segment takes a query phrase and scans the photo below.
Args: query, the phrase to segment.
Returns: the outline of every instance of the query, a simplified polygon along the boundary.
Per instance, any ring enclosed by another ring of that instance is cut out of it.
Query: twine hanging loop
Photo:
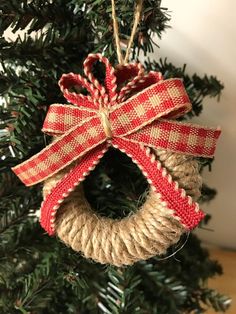
[[[124,57],[121,48],[121,42],[119,32],[118,20],[117,18],[115,6],[115,0],[111,0],[112,7],[112,11],[113,29],[115,42],[117,55],[118,60],[119,64],[127,64],[129,59],[130,52],[132,47],[135,35],[137,31],[137,28],[141,18],[142,9],[143,5],[143,0],[137,0],[136,6],[134,14],[133,26],[132,29],[128,44],[126,50],[125,56]]]

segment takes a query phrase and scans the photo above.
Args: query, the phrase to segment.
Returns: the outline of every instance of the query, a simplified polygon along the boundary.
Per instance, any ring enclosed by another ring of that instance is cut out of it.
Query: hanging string
[[[124,63],[127,63],[129,58],[130,53],[134,39],[137,29],[141,16],[143,4],[143,0],[138,0],[137,3],[135,12],[134,16],[133,27],[131,33],[131,34],[128,45],[126,51],[125,60],[124,58]]]
[[[116,15],[115,0],[111,0],[112,8],[113,29],[115,42],[116,46],[117,56],[119,64],[124,64],[128,62],[129,57],[132,46],[139,22],[140,21],[143,4],[143,0],[137,0],[134,16],[133,25],[129,41],[127,47],[125,57],[123,56],[121,48],[121,43],[119,35],[119,29],[117,17]]]
[[[123,55],[121,49],[121,45],[119,35],[119,29],[118,22],[116,14],[115,5],[115,0],[111,0],[112,6],[112,11],[113,29],[114,37],[116,46],[117,56],[119,64],[124,64],[124,60]]]

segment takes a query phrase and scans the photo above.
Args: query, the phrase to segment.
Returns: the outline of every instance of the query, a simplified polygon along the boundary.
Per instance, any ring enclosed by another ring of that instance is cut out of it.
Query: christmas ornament
[[[59,85],[66,99],[72,104],[54,104],[50,106],[43,127],[43,131],[55,137],[53,142],[37,154],[13,169],[20,179],[28,186],[44,181],[44,201],[41,208],[41,226],[51,235],[57,233],[64,242],[87,257],[103,263],[118,265],[128,265],[140,260],[159,254],[163,254],[169,246],[177,242],[183,233],[194,228],[204,216],[198,205],[174,179],[164,166],[158,156],[171,154],[175,167],[181,164],[182,171],[192,184],[195,177],[196,189],[199,190],[200,182],[197,164],[190,156],[213,157],[216,141],[220,134],[220,130],[179,122],[174,120],[192,109],[190,102],[181,79],[175,78],[164,80],[161,73],[152,71],[146,74],[141,64],[133,63],[113,68],[107,59],[100,54],[90,54],[84,63],[85,78],[78,74],[64,74],[60,80]],[[115,220],[97,215],[89,206],[82,191],[81,183],[97,164],[109,147],[117,148],[129,156],[140,169],[150,185],[150,190],[146,201],[137,213],[120,220]],[[92,72],[93,64],[98,61],[105,65],[105,75],[104,86],[95,78]],[[88,95],[70,92],[73,87],[87,89]],[[175,176],[175,171],[172,166],[172,175]],[[181,184],[189,190],[188,184]],[[167,161],[167,157],[161,160]]]
[[[137,261],[146,259],[156,255],[164,254],[171,245],[177,242],[182,234],[196,227],[205,215],[194,200],[200,195],[201,179],[195,157],[202,156],[211,158],[214,154],[216,141],[220,134],[220,130],[179,122],[175,120],[191,110],[190,102],[181,79],[175,78],[164,80],[161,73],[152,71],[146,74],[141,63],[127,63],[130,51],[142,10],[142,0],[137,1],[133,26],[125,57],[123,58],[119,36],[118,24],[115,12],[115,2],[112,0],[112,18],[119,65],[114,69],[107,59],[100,54],[90,54],[84,62],[84,72],[87,78],[75,73],[64,74],[58,83],[64,96],[70,104],[54,104],[50,106],[43,127],[43,132],[54,136],[53,142],[39,153],[12,169],[23,183],[29,186],[44,181],[44,200],[41,207],[41,225],[49,235],[57,234],[61,240],[86,257],[105,264],[112,264],[117,266],[130,265]],[[128,155],[139,168],[149,183],[149,192],[145,202],[136,213],[122,219],[112,219],[97,215],[90,206],[83,193],[82,182],[96,166],[110,147],[118,149]],[[103,85],[94,75],[92,70],[96,61],[105,65],[105,77]],[[87,94],[71,92],[73,87],[86,90]]]

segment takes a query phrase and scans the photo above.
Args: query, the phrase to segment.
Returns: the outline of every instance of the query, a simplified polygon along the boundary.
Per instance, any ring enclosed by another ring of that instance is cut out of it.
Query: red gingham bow
[[[74,161],[79,160],[74,167],[56,186],[47,197],[42,205],[41,224],[49,234],[54,234],[54,223],[56,211],[64,199],[84,178],[98,162],[110,145],[116,147],[130,156],[143,172],[151,186],[160,193],[162,199],[173,212],[188,229],[195,227],[202,218],[204,214],[198,210],[198,205],[180,189],[176,185],[165,172],[158,161],[150,160],[145,147],[160,148],[191,155],[212,157],[215,151],[216,141],[220,134],[220,130],[216,129],[201,127],[197,125],[182,123],[172,120],[191,110],[191,105],[181,79],[173,78],[164,81],[160,73],[151,71],[145,76],[143,67],[139,64],[131,64],[119,66],[115,69],[110,65],[109,60],[99,54],[90,54],[84,62],[84,71],[88,79],[84,79],[81,75],[71,73],[63,75],[58,83],[66,99],[75,105],[51,104],[44,123],[43,132],[58,136],[50,145],[28,160],[12,169],[26,185],[31,185],[41,182],[69,165]],[[105,77],[103,86],[95,77],[92,72],[93,64],[98,61],[105,64]],[[72,88],[86,89],[88,96],[80,93],[71,92]]]

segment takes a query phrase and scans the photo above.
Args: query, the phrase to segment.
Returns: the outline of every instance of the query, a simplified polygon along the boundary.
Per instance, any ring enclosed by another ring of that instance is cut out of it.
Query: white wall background
[[[187,72],[190,73],[196,72],[202,75],[206,73],[215,75],[224,83],[225,87],[221,98],[220,103],[210,99],[205,102],[205,107],[202,115],[198,118],[197,122],[211,126],[221,126],[223,132],[218,145],[212,171],[211,173],[204,172],[204,178],[207,183],[218,190],[217,198],[202,208],[207,212],[211,213],[213,217],[208,227],[214,230],[212,232],[201,230],[197,231],[201,238],[208,242],[231,248],[236,248],[236,0],[163,0],[162,6],[168,8],[171,13],[172,18],[171,23],[172,29],[167,30],[159,44],[161,48],[154,53],[156,58],[167,56],[170,61],[177,65],[181,65],[187,62]]]

